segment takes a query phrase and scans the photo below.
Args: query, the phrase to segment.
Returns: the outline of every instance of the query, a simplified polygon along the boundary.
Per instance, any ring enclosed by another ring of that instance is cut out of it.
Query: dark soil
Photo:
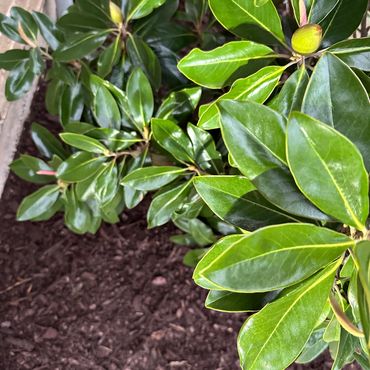
[[[10,174],[0,206],[0,370],[36,369],[141,370],[180,369],[205,370],[235,370],[239,368],[236,347],[236,336],[245,316],[224,314],[208,311],[203,306],[205,292],[194,285],[191,279],[192,271],[181,263],[186,249],[171,244],[168,239],[176,230],[171,226],[149,231],[146,228],[145,214],[148,202],[134,210],[123,214],[121,223],[115,226],[104,225],[97,235],[79,236],[73,234],[64,227],[62,217],[56,216],[52,221],[41,223],[16,223],[15,216],[17,206],[23,197],[35,188]],[[28,134],[29,125],[34,120],[47,122],[43,108],[43,99],[40,93],[35,98],[31,116],[26,125],[19,151],[33,154],[34,150]],[[321,358],[309,367],[296,366],[291,369],[330,369],[330,361],[327,356]]]

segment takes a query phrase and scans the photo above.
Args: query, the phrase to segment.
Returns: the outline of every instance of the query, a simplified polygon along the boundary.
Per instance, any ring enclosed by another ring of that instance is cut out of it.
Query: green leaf
[[[333,127],[349,138],[358,147],[362,154],[369,171],[370,169],[370,130],[365,129],[368,125],[368,118],[370,114],[370,107],[368,95],[360,81],[353,71],[344,63],[336,57],[328,53],[326,53],[317,64],[304,97],[303,106],[303,112]]]
[[[317,220],[330,221],[334,221],[331,217],[322,212],[305,197],[297,186],[293,177],[287,168],[275,168],[267,171],[252,180],[253,183],[264,198],[282,210],[296,216]]]
[[[198,249],[193,249],[188,251],[185,255],[183,259],[183,262],[186,266],[194,268],[199,261],[208,250],[210,248],[196,248]],[[185,242],[182,240],[179,241],[173,240],[175,237],[181,237],[181,235],[177,235],[170,238],[172,242],[183,245],[187,245],[187,241],[185,239]],[[189,236],[185,235],[183,235],[187,237]],[[196,244],[194,240],[193,242],[195,244]]]
[[[353,241],[346,236],[327,229],[308,224],[284,224],[260,229],[251,234],[227,237],[220,240],[213,248],[212,260],[204,258],[198,265],[194,275],[209,281],[215,286],[218,286],[218,290],[223,289],[236,292],[244,293],[265,292],[293,285],[307,278],[337,258],[350,247],[354,245]],[[280,268],[283,262],[284,269]],[[267,275],[266,271],[271,271]]]
[[[272,102],[269,106],[281,114],[287,117],[293,111],[300,111],[301,109],[303,99],[309,79],[306,69],[302,66],[301,68],[293,73],[284,84],[280,92],[276,98]]]
[[[64,148],[60,141],[47,129],[41,125],[37,123],[33,123],[31,127],[31,136],[33,141],[42,155],[46,157],[51,159],[55,155],[59,156],[61,159],[65,159],[68,155],[68,152]]]
[[[223,139],[235,163],[242,173],[249,179],[253,179],[267,170],[281,166],[286,163],[285,146],[285,118],[268,107],[252,102],[240,102],[228,100],[223,100],[218,105],[220,112],[220,121]]]
[[[37,24],[41,34],[50,47],[54,50],[58,49],[60,45],[61,41],[61,32],[59,32],[56,26],[46,14],[34,11],[32,14],[33,18]]]
[[[53,53],[53,58],[58,61],[63,62],[67,62],[78,59],[82,59],[102,45],[106,39],[110,31],[105,30],[101,32],[93,32],[82,34],[78,34],[72,37],[68,37],[68,43],[64,44]]]
[[[362,70],[366,71],[370,71],[370,38],[369,37],[365,38],[353,39],[343,41],[336,44],[329,48],[330,52],[339,58],[349,66]]]
[[[191,142],[179,126],[169,120],[154,118],[152,121],[152,130],[154,138],[158,143],[161,146],[175,157],[178,161],[183,162],[188,162],[193,163],[194,154]]]
[[[11,70],[20,62],[28,60],[30,57],[30,51],[28,50],[14,49],[13,50],[9,50],[1,54],[0,55],[0,69],[4,69],[9,71]]]
[[[333,283],[338,264],[328,267],[321,273],[313,277],[289,294],[266,306],[258,313],[254,315],[246,321],[239,334],[238,341],[238,349],[241,360],[242,369],[254,370],[267,369],[285,369],[293,362],[302,350],[314,329],[328,299],[329,292]],[[289,338],[289,340],[281,340],[281,338]]]
[[[93,113],[97,122],[100,127],[107,128],[112,128],[119,129],[121,126],[121,115],[119,107],[116,100],[114,98],[108,88],[103,85],[100,85],[94,94],[93,105]]]
[[[209,4],[212,11],[217,20],[227,29],[238,36],[246,39],[253,40],[265,43],[272,43],[276,40],[285,45],[285,39],[279,15],[272,1],[268,0],[262,5],[258,7],[254,5],[254,2],[249,0],[231,0],[226,2],[223,0],[209,0]]]
[[[154,198],[150,206],[147,214],[148,226],[150,228],[152,228],[163,225],[168,222],[171,218],[172,214],[176,211],[185,199],[189,193],[190,189],[191,181],[181,184],[170,190],[163,192]]]
[[[332,370],[339,370],[343,369],[345,365],[352,363],[355,360],[353,355],[356,349],[356,345],[358,342],[358,340],[345,330],[341,328],[340,338],[336,353],[335,352],[334,362],[332,366]]]
[[[77,152],[70,157],[58,167],[57,176],[61,180],[69,182],[79,182],[84,180],[94,175],[98,170],[101,165],[106,159],[105,157],[95,157],[93,154],[85,152]]]
[[[198,86],[194,88],[188,88],[173,92],[163,101],[156,114],[156,117],[164,119],[172,119],[180,121],[184,120],[193,113],[197,106],[201,97],[202,91]]]
[[[61,122],[63,126],[67,125],[71,122],[78,121],[80,120],[84,109],[84,105],[83,90],[81,83],[74,83],[73,85],[64,87],[59,107],[60,111],[59,113]]]
[[[291,115],[287,131],[287,156],[290,169],[298,186],[306,197],[322,211],[348,225],[363,230],[369,211],[368,189],[369,191],[368,175],[361,156],[356,147],[345,137],[329,126],[301,113],[296,112]],[[307,164],[302,167],[302,163]]]
[[[1,13],[0,14],[0,32],[7,37],[12,40],[18,43],[25,44],[25,42],[20,36],[18,32],[18,23],[13,19]]]
[[[130,21],[130,20],[142,18],[148,15],[156,8],[160,6],[165,3],[166,0],[131,0],[129,1],[130,7],[127,16],[127,20]]]
[[[35,41],[37,40],[38,28],[37,24],[31,14],[31,13],[24,9],[20,7],[12,7],[10,13],[11,18],[14,20],[17,26],[18,31],[20,26],[21,27],[24,33],[31,41]]]
[[[221,154],[217,151],[215,142],[211,134],[198,127],[193,125],[190,122],[187,127],[187,132],[192,142],[194,151],[194,157],[196,162],[201,169],[209,173],[220,174],[223,170],[223,165],[222,158]]]
[[[234,41],[210,51],[203,51],[197,48],[193,50],[179,62],[178,67],[181,72],[189,79],[199,85],[213,89],[218,89],[230,84],[238,78],[255,72],[274,58],[273,50],[267,46],[249,41]]]
[[[336,42],[346,39],[355,32],[361,21],[366,11],[368,4],[368,0],[354,0],[350,1],[346,0],[339,0],[336,6],[324,19],[320,24],[323,29],[323,47],[327,47]]]
[[[116,194],[118,190],[119,185],[118,178],[118,169],[114,160],[110,161],[112,162],[102,164],[104,169],[96,179],[95,192],[94,190],[95,195],[95,199],[103,206],[108,204],[112,201]]]
[[[189,232],[198,245],[202,247],[209,245],[215,242],[216,240],[215,236],[211,228],[205,224],[205,223],[200,220],[196,218],[192,218],[194,219],[189,220],[188,226],[189,228]]]
[[[317,24],[321,22],[326,17],[330,14],[330,13],[336,6],[339,2],[339,0],[331,0],[321,1],[313,0],[312,3],[308,17],[308,22],[311,23]]]
[[[184,174],[187,170],[186,168],[182,168],[171,166],[152,166],[150,167],[137,169],[126,176],[121,182],[121,184],[126,185],[138,190],[147,191],[157,190],[170,183],[180,176]]]
[[[81,150],[92,153],[103,154],[105,155],[109,153],[108,149],[102,144],[97,140],[87,136],[79,134],[69,133],[63,133],[59,135],[63,141],[67,144]]]
[[[100,54],[97,65],[97,72],[103,79],[112,72],[112,68],[117,64],[121,55],[121,39],[119,34],[111,45],[110,45]]]
[[[194,183],[196,190],[213,212],[222,219],[234,225],[242,228],[248,230],[267,225],[295,221],[290,216],[286,215],[259,195],[254,185],[246,178],[239,176],[202,176],[194,179]]]
[[[41,170],[50,171],[53,169],[43,161],[41,159],[26,155],[22,155],[19,159],[16,160],[11,163],[10,168],[17,176],[26,181],[38,184],[46,184],[52,182],[56,177],[43,175],[38,175],[37,172]]]
[[[105,12],[105,17],[100,17],[96,15],[91,14],[92,6],[87,11],[81,12],[69,12],[61,17],[56,24],[68,34],[79,33],[84,33],[93,32],[99,30],[105,30],[113,26],[112,22],[111,20],[107,20],[106,16],[107,14]],[[92,4],[93,2],[89,3]]]
[[[127,96],[132,116],[139,130],[143,130],[144,127],[148,125],[152,117],[154,109],[154,99],[153,94],[150,83],[147,78],[143,72],[140,68],[135,68],[131,74],[128,80],[127,85]]]
[[[241,293],[237,293],[225,291],[221,291],[211,290],[207,296],[205,303],[206,308],[218,311],[225,312],[253,312],[261,310],[265,305],[275,299],[279,292],[280,291],[276,291],[267,293],[257,293],[251,294]]]
[[[129,35],[126,45],[128,55],[130,59],[133,66],[141,68],[143,70],[150,81],[153,88],[155,89],[159,89],[161,82],[161,66],[157,57],[153,51],[142,39],[138,37],[133,35]]]
[[[245,101],[250,100],[261,104],[266,101],[276,87],[285,68],[276,66],[268,66],[261,69],[252,75],[235,81],[228,92],[217,99],[217,100],[210,104],[206,105],[200,107],[198,126],[208,130],[209,129],[214,129],[219,127],[219,120],[217,107],[217,103],[222,100],[228,99],[232,100]]]
[[[49,210],[56,203],[58,199],[60,194],[60,190],[58,185],[48,185],[41,188],[34,193],[24,198],[21,204],[18,209],[17,214],[17,221],[24,221],[31,220],[38,217]]]
[[[36,75],[33,71],[33,68],[31,60],[24,60],[16,64],[15,68],[10,71],[8,77],[6,81],[5,92],[7,100],[12,101],[16,100],[20,98],[30,91],[31,88]]]

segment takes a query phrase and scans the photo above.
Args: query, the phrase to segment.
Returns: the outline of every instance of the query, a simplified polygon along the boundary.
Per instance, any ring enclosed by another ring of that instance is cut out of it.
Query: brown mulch
[[[203,304],[206,293],[191,281],[192,270],[181,263],[187,249],[169,243],[169,236],[176,232],[172,225],[148,231],[146,227],[145,215],[148,201],[133,211],[124,212],[121,223],[115,226],[104,225],[97,235],[77,236],[65,229],[60,215],[45,223],[16,223],[15,212],[21,199],[36,188],[10,174],[0,206],[0,370],[38,369],[51,370],[65,369],[82,370],[158,370],[162,369],[231,370],[239,368],[236,347],[236,336],[245,316],[218,313],[206,310]],[[43,108],[42,92],[35,97],[31,116],[26,125],[19,151],[33,154],[34,150],[27,132],[32,120],[47,121]],[[308,367],[296,365],[291,369],[330,369],[330,361],[326,355]]]

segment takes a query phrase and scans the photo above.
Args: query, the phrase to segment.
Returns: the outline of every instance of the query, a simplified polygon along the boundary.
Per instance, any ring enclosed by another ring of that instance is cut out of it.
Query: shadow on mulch
[[[224,314],[209,311],[204,308],[205,291],[195,286],[191,279],[192,271],[181,263],[187,249],[170,244],[168,237],[177,231],[171,226],[148,231],[146,227],[145,214],[148,202],[134,210],[123,213],[121,223],[114,226],[104,225],[97,235],[79,236],[73,234],[66,229],[60,216],[43,223],[16,223],[15,216],[17,207],[23,197],[35,189],[33,185],[27,184],[10,174],[0,206],[0,368],[4,370],[36,369],[55,370],[60,369],[87,370],[153,370],[172,369],[213,370],[235,370],[239,368],[236,347],[236,336],[245,316]],[[43,95],[40,91],[35,97],[31,115],[26,124],[20,144],[19,152],[35,153],[28,134],[29,127],[33,120],[48,123],[43,107]],[[308,367],[296,365],[291,369],[330,369],[330,361],[326,355]]]

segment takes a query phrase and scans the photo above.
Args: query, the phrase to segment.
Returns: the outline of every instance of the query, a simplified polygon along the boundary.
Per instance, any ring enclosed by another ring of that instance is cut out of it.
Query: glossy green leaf
[[[164,119],[172,119],[181,121],[185,119],[194,112],[198,104],[201,97],[202,91],[198,86],[194,88],[188,88],[178,91],[172,92],[163,102],[156,113],[156,117]]]
[[[173,181],[180,176],[184,174],[188,170],[185,168],[170,166],[152,166],[145,168],[137,169],[126,176],[121,182],[123,185],[127,185],[135,189],[139,190],[148,191],[157,190]]]
[[[61,159],[65,159],[68,155],[68,152],[64,148],[60,141],[47,129],[41,125],[37,123],[33,123],[31,127],[31,136],[33,141],[42,155],[46,157],[51,159],[55,155],[59,156]]]
[[[368,0],[354,0],[350,1],[346,0],[339,0],[336,6],[323,20],[320,24],[323,29],[323,46],[326,47],[334,43],[345,39],[355,32],[361,21],[364,15],[368,5]]]
[[[239,176],[202,176],[194,179],[194,184],[197,191],[205,202],[216,215],[222,219],[234,225],[248,230],[267,225],[294,221],[294,219],[284,213],[271,204],[258,194],[254,185],[246,178]]]
[[[349,138],[358,147],[362,154],[369,171],[370,168],[370,130],[367,129],[370,112],[370,107],[368,95],[360,81],[353,71],[344,63],[336,57],[328,53],[326,53],[317,64],[305,94],[303,105],[303,112],[333,127]]]
[[[345,365],[352,363],[355,360],[353,355],[356,349],[356,345],[358,340],[341,327],[340,338],[336,353],[334,355],[334,362],[332,366],[332,370],[339,370],[343,369]]]
[[[274,58],[273,51],[267,46],[249,41],[234,41],[210,51],[203,51],[199,49],[194,49],[178,63],[178,69],[189,79],[199,85],[214,89],[221,88],[224,86],[229,85],[238,78],[254,72]]]
[[[133,65],[142,69],[150,81],[153,88],[158,89],[161,84],[161,66],[157,57],[151,48],[139,37],[133,35],[129,35],[126,45],[128,55]]]
[[[14,50],[9,50],[1,54],[0,55],[0,69],[4,69],[9,71],[13,69],[19,62],[27,60],[30,58],[30,54],[29,50],[13,49]]]
[[[93,105],[93,112],[96,120],[100,127],[107,128],[112,128],[119,129],[121,125],[121,115],[119,107],[111,92],[104,85],[100,85],[94,94]]]
[[[17,214],[17,221],[24,221],[31,220],[38,217],[47,211],[56,203],[59,197],[60,193],[59,186],[55,185],[48,185],[41,188],[34,193],[24,198],[21,204],[18,209]]]
[[[218,174],[223,171],[223,166],[222,157],[219,151],[217,151],[215,142],[211,134],[201,128],[198,127],[189,123],[187,127],[187,133],[190,138],[193,145],[194,155],[195,160],[199,167],[203,170],[209,173]]]
[[[256,293],[252,294],[244,293],[237,293],[225,291],[219,291],[211,290],[207,296],[205,303],[206,308],[218,311],[225,312],[253,312],[261,310],[265,305],[275,299],[279,293],[279,291],[277,291],[266,293]]]
[[[191,142],[181,128],[171,121],[162,119],[154,118],[152,121],[152,130],[154,137],[158,144],[170,153],[178,160],[182,162],[194,163],[194,155],[193,148]]]
[[[58,169],[57,173],[57,177],[63,181],[72,182],[77,182],[82,181],[94,175],[101,165],[106,159],[105,157],[97,157],[90,153],[84,152],[77,152],[70,157],[64,162],[61,165]]]
[[[61,122],[64,126],[71,122],[78,121],[80,120],[84,109],[83,89],[81,83],[74,83],[73,85],[64,87],[63,92],[60,103],[59,109],[59,113]]]
[[[353,39],[343,41],[336,44],[329,48],[330,52],[339,58],[349,66],[357,68],[366,71],[370,71],[370,38],[369,37],[365,38]]]
[[[150,206],[147,214],[148,226],[150,228],[152,228],[163,225],[169,221],[172,215],[185,199],[188,194],[189,194],[191,182],[186,182],[181,184],[170,190],[163,192],[154,198]]]
[[[143,72],[140,68],[136,68],[131,74],[128,80],[127,85],[127,91],[126,91],[130,108],[131,113],[134,120],[138,128],[142,130],[144,126],[147,126],[151,119],[153,114],[154,108],[154,99],[152,89],[150,83],[147,78]]]
[[[25,44],[24,39],[23,41],[18,32],[18,25],[17,21],[9,17],[4,14],[0,13],[0,32],[7,37],[12,40],[18,43]]]
[[[279,167],[286,163],[285,152],[285,118],[268,107],[252,102],[240,102],[228,100],[224,100],[217,104],[220,110],[220,121],[223,139],[235,163],[240,170],[247,178],[252,179],[266,171],[273,168]]]
[[[301,113],[296,112],[291,115],[287,131],[287,156],[290,169],[298,186],[307,198],[321,210],[329,215],[338,219],[344,223],[360,230],[365,229],[364,225],[369,212],[368,189],[369,191],[368,175],[361,156],[356,147],[345,137],[329,126]],[[302,166],[302,162],[308,165]]]
[[[33,71],[32,61],[28,60],[24,60],[16,64],[15,68],[10,71],[8,77],[6,81],[5,92],[6,97],[8,101],[12,101],[16,100],[20,98],[30,91],[31,88],[36,75]]]
[[[116,194],[118,190],[119,185],[118,178],[118,169],[114,160],[113,161],[103,164],[104,169],[96,179],[95,192],[95,199],[103,206],[107,204],[112,201]]]
[[[109,152],[107,148],[97,140],[92,138],[85,135],[70,133],[63,133],[59,135],[63,141],[67,144],[81,150],[92,153],[103,154],[108,154]]]
[[[120,35],[116,37],[114,42],[110,45],[100,54],[97,65],[97,73],[103,78],[110,74],[112,72],[112,68],[118,63],[121,55],[121,40]]]
[[[337,258],[348,248],[354,245],[353,241],[346,236],[327,229],[308,224],[284,224],[260,229],[251,234],[223,238],[214,246],[213,259],[211,260],[204,258],[198,265],[194,275],[210,282],[221,289],[244,293],[264,292],[290,286],[307,278]],[[283,263],[284,269],[280,268]],[[266,270],[271,272],[266,274]]]
[[[37,158],[27,155],[21,155],[17,160],[13,161],[9,167],[17,176],[24,180],[32,183],[41,184],[46,184],[51,182],[56,179],[52,176],[38,175],[37,172],[41,170],[48,171],[52,171],[52,168],[43,161],[41,159]]]
[[[202,221],[196,218],[192,218],[194,219],[189,220],[188,227],[189,225],[189,233],[190,233],[194,240],[196,240],[198,246],[204,247],[208,245],[213,244],[216,240],[216,238],[211,228]]]
[[[284,84],[281,90],[276,98],[272,102],[269,106],[273,109],[282,114],[288,117],[292,111],[300,111],[301,109],[303,99],[309,79],[306,69],[302,67],[293,73]]]
[[[266,306],[258,313],[249,318],[240,331],[238,339],[238,349],[241,360],[242,369],[254,370],[267,369],[285,369],[295,360],[304,347],[316,325],[325,305],[333,283],[338,264],[330,266],[320,273],[313,277],[289,294]],[[290,338],[284,341],[280,338]]]
[[[330,221],[334,221],[331,217],[322,212],[305,197],[297,186],[293,177],[287,168],[275,168],[267,171],[252,180],[253,183],[261,194],[270,202],[284,211],[296,216],[317,220]]]
[[[194,268],[199,261],[204,255],[208,250],[210,248],[196,248],[198,249],[193,249],[188,251],[185,255],[183,259],[183,261],[184,265],[190,267]],[[180,243],[180,244],[185,245],[187,244]],[[181,236],[182,235],[177,235],[177,237]]]
[[[165,3],[166,0],[129,0],[130,7],[127,15],[127,19],[129,20],[134,19],[138,19],[144,17],[148,15],[156,8],[160,6]]]
[[[308,22],[311,23],[317,24],[321,22],[325,17],[327,17],[339,2],[339,0],[327,0],[323,1],[313,0],[312,3],[308,17]]]
[[[32,14],[33,18],[37,24],[41,34],[50,47],[54,50],[58,49],[60,45],[61,41],[61,34],[55,25],[51,20],[46,14],[34,11]]]
[[[279,15],[272,1],[268,0],[262,5],[257,7],[252,0],[231,0],[226,2],[223,0],[209,0],[209,4],[212,11],[217,20],[226,28],[238,36],[246,39],[269,43],[277,40],[281,43],[285,44],[285,39]]]
[[[73,37],[69,37],[67,44],[64,44],[53,53],[53,58],[58,61],[64,62],[68,62],[73,60],[80,59],[85,57],[92,52],[102,45],[106,39],[108,35],[109,31],[103,31],[101,32],[93,32],[82,34],[78,34]]]
[[[235,81],[228,92],[220,97],[213,103],[200,107],[198,127],[199,126],[205,129],[213,129],[219,127],[219,120],[217,106],[217,102],[227,99],[233,100],[244,101],[250,100],[261,104],[265,102],[271,94],[277,85],[285,69],[284,67],[272,66],[268,66],[261,69],[257,72],[245,78],[239,79]]]
[[[56,24],[67,33],[84,33],[93,32],[99,30],[103,31],[113,26],[112,22],[106,18],[106,12],[104,17],[100,17],[91,13],[92,5],[87,11],[81,12],[69,12],[61,17]],[[97,3],[95,0],[90,3]]]
[[[27,38],[34,42],[35,41],[37,40],[38,31],[38,27],[37,24],[32,16],[30,12],[26,11],[28,10],[16,6],[11,8],[10,14],[11,18],[15,21],[17,25],[17,29],[19,30],[20,26]],[[21,34],[20,36],[23,38]]]

